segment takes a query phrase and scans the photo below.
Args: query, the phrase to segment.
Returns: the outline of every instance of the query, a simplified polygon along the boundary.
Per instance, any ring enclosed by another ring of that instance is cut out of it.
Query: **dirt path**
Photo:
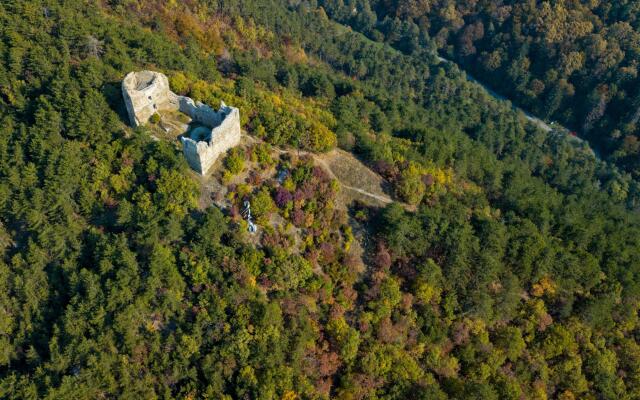
[[[350,187],[352,186],[342,185],[342,187],[351,190],[355,191],[366,196],[371,197],[382,202],[386,204],[392,203],[393,201],[390,197],[386,196],[382,196],[371,193],[358,188]]]
[[[330,176],[338,181],[343,189],[354,191],[363,195],[370,197],[379,201],[385,204],[393,203],[393,201],[388,195],[384,194],[378,194],[372,193],[366,190],[349,185],[345,184],[342,179],[336,175],[330,165],[321,156],[311,153],[305,153],[311,155],[315,162],[323,167],[327,171]]]

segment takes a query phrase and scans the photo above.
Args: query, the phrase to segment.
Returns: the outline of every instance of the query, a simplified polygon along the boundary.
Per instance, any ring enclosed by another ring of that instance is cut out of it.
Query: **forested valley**
[[[267,0],[151,1],[9,0],[0,3],[0,398],[21,399],[635,399],[640,398],[640,190],[635,120],[635,2],[553,2],[372,1],[332,2]],[[231,192],[233,202],[249,198],[264,234],[260,243],[252,242],[239,215],[201,204],[201,186],[174,142],[153,139],[149,127],[129,128],[120,85],[126,73],[144,69],[165,72],[174,91],[214,105],[221,100],[240,108],[243,131],[264,143],[247,152],[231,151],[224,160],[225,176],[237,175],[250,161],[266,170],[279,163],[292,172],[284,182],[254,178]],[[336,182],[304,157],[274,160],[266,151],[274,147],[319,153],[338,147],[352,153],[389,183],[393,203],[379,209],[354,202],[346,211],[336,206]],[[575,127],[604,153],[602,160],[567,136],[542,131],[507,102],[497,101],[453,64],[437,62],[437,48],[492,83],[526,107]],[[367,229],[364,261],[353,258],[353,221]],[[266,223],[273,214],[300,231],[300,243]],[[524,18],[543,24],[535,31],[524,29]]]
[[[334,18],[351,26],[374,40],[387,43],[408,54],[429,49],[436,51],[455,61],[503,95],[542,118],[561,122],[586,139],[609,160],[638,178],[640,174],[640,79],[637,72],[640,59],[640,2],[635,0],[613,1],[509,1],[499,0],[479,1],[457,0],[320,0],[319,4]]]

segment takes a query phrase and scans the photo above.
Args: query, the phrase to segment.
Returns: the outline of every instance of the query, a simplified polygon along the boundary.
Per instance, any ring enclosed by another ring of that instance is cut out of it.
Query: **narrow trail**
[[[344,184],[335,174],[328,163],[316,155],[312,153],[304,152],[305,154],[309,155],[313,158],[315,162],[321,165],[329,174],[332,178],[337,180],[343,188],[357,192],[364,195],[378,200],[386,204],[392,203],[394,201],[388,196],[384,196],[375,194],[362,189]]]
[[[346,185],[345,185],[341,183],[341,186],[346,189],[355,191],[359,193],[376,199],[386,204],[392,203],[393,201],[390,197],[386,196],[382,196],[371,193],[361,189]]]

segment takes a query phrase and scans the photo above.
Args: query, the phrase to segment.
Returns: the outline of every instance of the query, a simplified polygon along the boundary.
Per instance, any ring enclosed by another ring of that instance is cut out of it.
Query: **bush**
[[[271,146],[266,143],[262,144],[258,144],[254,146],[251,151],[251,161],[258,162],[261,166],[266,167],[271,166],[275,163],[271,155]]]
[[[422,175],[418,166],[411,162],[408,167],[402,171],[400,181],[396,189],[398,196],[403,200],[410,204],[415,205],[421,201],[425,193],[425,186],[422,180]]]
[[[183,95],[187,94],[189,90],[189,83],[187,77],[181,72],[179,72],[170,77],[170,84],[172,91],[178,94]]]
[[[160,122],[161,118],[159,114],[158,113],[154,113],[150,118],[149,121],[154,124],[156,124]]]
[[[241,149],[237,148],[232,148],[229,152],[224,161],[224,165],[226,169],[229,173],[234,174],[234,175],[239,173],[243,170],[244,166],[244,153]]]
[[[263,187],[261,190],[254,195],[251,201],[251,207],[252,211],[256,218],[267,217],[276,209],[275,205],[267,188]]]

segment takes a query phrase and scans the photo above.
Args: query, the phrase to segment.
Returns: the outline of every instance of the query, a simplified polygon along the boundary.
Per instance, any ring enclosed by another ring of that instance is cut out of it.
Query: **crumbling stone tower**
[[[151,71],[141,71],[128,73],[122,84],[123,95],[132,126],[135,127],[145,124],[154,113],[166,110],[178,110],[178,96],[170,91],[169,84],[167,77],[163,74]]]
[[[228,106],[221,102],[221,107],[217,111],[205,104],[199,102],[195,102],[189,97],[177,95],[170,90],[167,77],[163,74],[151,71],[130,72],[123,81],[122,86],[123,96],[132,126],[136,127],[145,124],[153,114],[158,113],[162,116],[162,111],[180,111],[191,118],[191,127],[181,137],[183,152],[191,168],[201,174],[206,175],[219,156],[230,148],[239,144],[241,135],[239,109]]]

